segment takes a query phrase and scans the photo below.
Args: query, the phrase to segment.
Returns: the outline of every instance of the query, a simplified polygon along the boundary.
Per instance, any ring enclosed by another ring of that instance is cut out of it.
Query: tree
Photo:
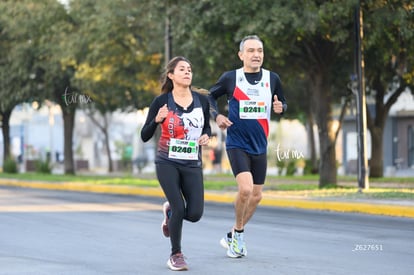
[[[38,100],[41,102],[45,100],[49,100],[58,104],[62,110],[64,145],[63,151],[64,157],[64,174],[75,174],[75,168],[73,154],[73,134],[75,123],[76,104],[68,104],[67,98],[65,98],[65,91],[74,89],[71,79],[74,73],[73,68],[62,66],[64,54],[69,46],[69,34],[75,27],[73,23],[70,19],[64,6],[55,0],[43,0],[36,2],[36,13],[40,22],[36,25],[39,31],[37,36],[38,42],[35,66],[37,71],[36,80],[41,83],[42,87],[37,93]],[[27,31],[32,31],[29,26]]]
[[[108,130],[109,124],[107,119],[111,113],[117,110],[126,111],[132,111],[145,106],[151,101],[154,95],[158,90],[158,77],[162,56],[158,50],[149,46],[154,33],[158,33],[159,27],[151,20],[151,13],[144,9],[148,3],[133,1],[85,1],[71,1],[70,14],[76,28],[70,35],[70,48],[64,66],[74,68],[75,72],[72,81],[81,92],[91,98],[92,103],[85,106],[89,116],[97,127],[101,130],[105,138],[106,149],[109,165],[108,169],[111,173],[113,169]],[[100,123],[97,113],[102,119]]]
[[[187,49],[190,56],[196,62],[203,59],[203,72],[202,77],[206,79],[217,78],[216,72],[218,67],[232,69],[241,64],[236,55],[239,40],[247,34],[258,34],[265,42],[265,66],[275,71],[286,70],[281,73],[283,79],[303,77],[303,81],[309,89],[311,101],[309,103],[319,129],[320,155],[319,169],[320,173],[320,187],[337,183],[337,174],[335,145],[339,130],[336,126],[333,111],[333,104],[339,102],[340,97],[348,93],[345,88],[352,66],[352,43],[353,9],[355,1],[342,1],[341,6],[335,1],[266,1],[254,2],[245,0],[235,2],[212,0],[195,3],[186,7],[179,19],[187,27],[177,27],[178,31],[173,33],[179,37],[180,45]],[[197,15],[203,14],[202,21]],[[288,102],[293,105],[298,102]]]
[[[414,28],[413,4],[408,1],[368,1],[363,5],[364,13],[364,39],[366,68],[365,72],[369,94],[375,98],[375,112],[367,112],[367,126],[371,134],[371,142],[370,177],[383,177],[383,135],[386,122],[390,109],[404,90],[409,87],[414,92],[414,85],[413,81],[414,73]]]
[[[1,94],[6,99],[1,101],[2,127],[5,136],[6,156],[9,152],[8,120],[15,105],[25,101],[35,100],[41,102],[47,99],[59,104],[62,110],[64,125],[64,136],[65,174],[74,174],[73,149],[73,134],[75,113],[78,106],[67,98],[67,92],[78,91],[82,88],[94,98],[96,109],[110,112],[116,109],[131,110],[147,106],[158,91],[158,76],[161,57],[159,44],[155,39],[162,36],[158,30],[163,28],[154,18],[158,18],[157,6],[150,1],[87,1],[71,1],[67,10],[57,0],[43,0],[35,2],[28,0],[1,2],[0,27],[2,34],[0,46],[2,50],[0,60]]]
[[[0,106],[0,113],[2,120],[2,131],[4,143],[4,160],[10,157],[10,131],[9,122],[11,114],[16,105],[26,102],[37,100],[40,84],[36,78],[39,72],[36,66],[36,62],[39,51],[38,46],[40,42],[39,38],[42,34],[44,22],[39,13],[40,6],[30,1],[22,1],[13,2],[9,1],[4,1],[0,2],[0,31],[2,35],[0,37],[0,95],[1,99]],[[38,26],[34,30],[31,26]]]

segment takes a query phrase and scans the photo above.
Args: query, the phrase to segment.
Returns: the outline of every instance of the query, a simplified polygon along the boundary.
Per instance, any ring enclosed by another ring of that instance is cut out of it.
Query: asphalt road
[[[169,239],[162,236],[160,228],[162,199],[154,197],[131,196],[5,187],[0,187],[0,274],[40,274],[77,274],[145,274],[171,274],[166,265],[170,250]],[[225,256],[225,250],[219,246],[219,240],[232,223],[232,208],[231,204],[206,203],[205,214],[199,223],[184,222],[183,250],[191,269],[185,274],[289,274],[347,274],[379,274],[408,275],[414,272],[414,219],[360,214],[277,208],[260,206],[254,217],[246,228],[246,237],[248,256],[241,259],[230,259]]]

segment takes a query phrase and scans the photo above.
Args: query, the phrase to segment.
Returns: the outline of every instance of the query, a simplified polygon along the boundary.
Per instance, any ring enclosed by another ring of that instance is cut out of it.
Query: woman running
[[[164,219],[162,223],[162,229],[164,236],[169,237],[171,245],[171,253],[167,263],[168,267],[172,270],[187,270],[188,267],[181,249],[182,231],[183,221],[198,222],[202,216],[204,207],[204,194],[201,147],[208,145],[211,132],[209,121],[209,104],[207,97],[191,90],[192,76],[192,70],[191,63],[185,57],[179,56],[172,59],[167,65],[162,78],[162,94],[155,98],[150,106],[146,120],[141,132],[141,137],[144,142],[148,141],[154,134],[159,125],[161,129],[161,134],[158,143],[158,148],[155,160],[157,177],[161,187],[167,199],[163,206]]]

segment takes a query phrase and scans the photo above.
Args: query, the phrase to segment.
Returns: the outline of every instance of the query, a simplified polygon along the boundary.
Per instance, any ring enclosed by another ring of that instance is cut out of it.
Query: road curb
[[[410,218],[414,218],[414,207],[410,206],[394,205],[375,203],[348,202],[336,201],[289,198],[278,197],[274,195],[270,195],[264,192],[262,200],[260,204],[264,206],[280,207],[285,208],[299,208],[304,209],[343,212],[363,213],[375,215],[381,215]],[[73,191],[130,195],[135,195],[159,197],[165,197],[161,188],[124,186],[110,185],[103,185],[87,184],[79,182],[65,182],[59,183],[37,182],[6,179],[0,179],[0,185],[26,188]],[[235,192],[225,192],[205,191],[205,200],[220,203],[232,203],[234,200]]]

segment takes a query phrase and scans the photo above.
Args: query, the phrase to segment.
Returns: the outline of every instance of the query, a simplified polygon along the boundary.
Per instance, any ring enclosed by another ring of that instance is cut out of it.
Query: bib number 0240
[[[169,144],[169,153],[168,157],[174,159],[195,160],[199,159],[198,158],[198,146],[197,142],[193,140],[189,140],[175,139],[171,138]]]

